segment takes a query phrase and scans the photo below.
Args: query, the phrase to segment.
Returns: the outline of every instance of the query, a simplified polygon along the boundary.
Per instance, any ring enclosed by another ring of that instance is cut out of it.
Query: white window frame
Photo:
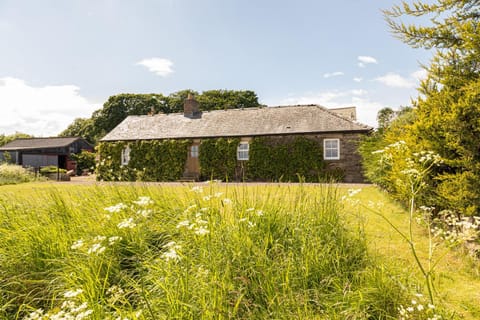
[[[130,154],[131,150],[129,146],[127,145],[123,150],[122,148],[121,157],[121,165],[124,166],[128,165],[128,164],[130,160]]]
[[[237,148],[237,160],[242,161],[248,161],[249,159],[249,143],[244,141],[245,142],[240,142]]]
[[[324,160],[339,160],[340,158],[340,139],[336,138],[334,139],[324,139],[323,142],[323,148]],[[336,142],[336,146],[335,147],[329,146],[327,148],[327,144],[330,142]],[[328,154],[329,152],[327,151],[333,151],[331,150],[336,151],[336,156],[333,156]]]
[[[199,145],[191,145],[190,148],[190,157],[193,158],[198,158],[199,156]]]

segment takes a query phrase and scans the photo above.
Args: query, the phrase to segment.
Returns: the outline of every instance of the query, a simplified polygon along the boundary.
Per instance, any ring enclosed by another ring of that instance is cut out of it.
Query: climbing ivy
[[[97,151],[100,156],[100,161],[97,165],[97,179],[109,181],[133,181],[137,180],[146,181],[172,181],[179,180],[183,174],[187,157],[188,147],[192,144],[191,140],[153,140],[151,141],[121,142],[106,142],[100,143],[97,147]],[[127,166],[121,166],[121,156],[122,150],[128,145],[130,149],[130,160]]]
[[[256,137],[250,143],[250,158],[247,163],[246,172],[246,177],[251,180],[284,181],[299,182],[297,181],[317,182],[326,179],[325,164],[323,160],[322,149],[318,142],[304,137]]]
[[[238,138],[220,138],[216,139],[206,139],[201,141],[199,158],[201,171],[201,179],[205,180],[216,179],[230,181],[238,179],[237,162],[237,154],[236,156],[237,149],[240,139]]]

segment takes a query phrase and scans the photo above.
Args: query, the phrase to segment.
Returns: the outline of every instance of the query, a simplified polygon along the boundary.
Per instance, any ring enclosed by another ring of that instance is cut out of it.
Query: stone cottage
[[[201,170],[202,141],[225,138],[236,138],[238,142],[236,149],[236,160],[238,164],[244,164],[251,160],[251,145],[254,140],[260,137],[267,138],[277,144],[290,141],[299,137],[305,138],[316,143],[321,159],[325,164],[325,170],[334,170],[342,172],[342,180],[346,182],[364,182],[363,178],[360,157],[357,151],[358,141],[361,136],[370,132],[373,128],[356,122],[356,114],[355,107],[335,109],[329,109],[316,105],[303,105],[272,107],[221,110],[204,112],[199,109],[199,103],[191,95],[185,100],[183,113],[129,116],[100,141],[104,144],[119,142],[125,143],[118,161],[123,166],[128,165],[134,151],[129,147],[129,143],[141,141],[189,140],[182,177],[188,179],[199,179]],[[236,174],[235,180],[241,180],[240,176]],[[255,180],[262,180],[261,176]]]

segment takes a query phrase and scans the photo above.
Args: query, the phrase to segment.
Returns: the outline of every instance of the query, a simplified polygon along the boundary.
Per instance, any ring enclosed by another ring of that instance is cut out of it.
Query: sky
[[[377,111],[384,107],[396,108],[409,105],[416,96],[419,80],[426,75],[421,66],[428,63],[431,53],[422,49],[413,49],[394,37],[390,31],[381,10],[390,8],[401,0],[141,0],[137,1],[123,0],[0,0],[0,134],[26,133],[41,137],[56,136],[78,117],[90,117],[110,96],[122,93],[170,93],[186,89],[201,91],[214,89],[251,90],[257,93],[260,103],[270,106],[301,104],[318,104],[328,108],[356,106],[358,121],[375,127]]]

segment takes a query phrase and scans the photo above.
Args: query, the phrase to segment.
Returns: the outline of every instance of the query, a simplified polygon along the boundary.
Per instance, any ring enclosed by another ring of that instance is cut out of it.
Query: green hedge
[[[239,179],[237,168],[238,163],[237,158],[237,150],[240,140],[239,138],[220,138],[216,139],[206,139],[201,141],[199,158],[201,170],[201,179],[206,180],[214,179],[231,181]]]
[[[100,143],[97,147],[97,151],[100,156],[100,161],[97,165],[96,171],[98,180],[113,181],[133,181],[137,180],[146,181],[174,181],[180,179],[184,172],[188,149],[192,142],[189,140],[153,140],[151,141],[121,142],[108,142]],[[128,145],[130,148],[130,160],[127,166],[121,166],[121,156],[122,150]]]
[[[316,182],[324,180],[327,176],[323,159],[323,155],[322,148],[319,142],[302,137],[288,138],[283,137],[275,138],[260,137],[252,139],[250,143],[250,159],[247,163],[246,173],[246,177],[251,180],[284,181],[299,182],[297,181]]]

